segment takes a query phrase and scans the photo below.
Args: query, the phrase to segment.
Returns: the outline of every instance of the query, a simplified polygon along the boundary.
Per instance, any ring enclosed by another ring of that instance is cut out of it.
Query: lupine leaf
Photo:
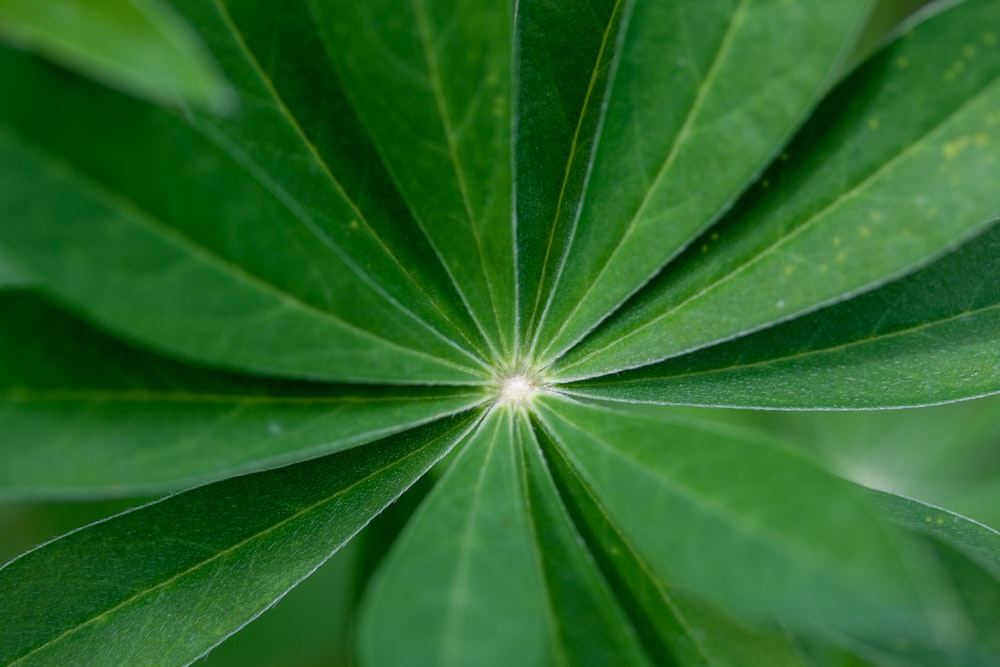
[[[756,334],[655,365],[572,385],[568,392],[623,401],[745,407],[846,409],[914,406],[946,402],[1000,392],[1000,350],[995,337],[1000,328],[1000,225],[995,225],[981,235],[927,267],[885,287]]]
[[[335,218],[305,210],[238,153],[232,154],[215,137],[167,112],[65,75],[17,53],[0,52],[0,74],[14,92],[0,111],[0,172],[6,185],[0,197],[0,210],[7,224],[0,225],[0,245],[58,295],[108,327],[178,355],[227,366],[292,376],[394,382],[470,382],[483,375],[481,361],[420,319],[345,256],[340,241],[357,250],[359,259],[398,267],[387,250],[367,233],[352,234],[352,211],[338,211]],[[320,171],[308,193],[347,205],[342,195]],[[316,160],[306,143],[283,127],[289,150],[304,160]],[[75,110],[67,120],[49,102],[55,98]],[[384,278],[403,289],[410,283],[388,270]],[[261,133],[272,129],[264,119],[255,125]],[[166,183],[184,194],[176,197]],[[273,169],[285,168],[276,157]]]
[[[1000,196],[993,180],[982,175],[1000,173],[1000,48],[988,27],[1000,23],[1000,4],[990,0],[969,0],[920,23],[886,47],[833,91],[777,162],[733,212],[668,269],[626,311],[559,362],[555,376],[565,380],[629,368],[668,358],[767,326],[890,280],[923,264],[985,228],[1000,211]]]
[[[322,2],[309,0],[329,56],[335,60],[351,100],[419,224],[449,272],[477,324],[501,362],[513,351],[516,326],[513,247],[511,148],[511,3],[474,0],[416,0],[404,3],[388,0]]]
[[[557,484],[582,535],[629,616],[648,653],[658,665],[681,665],[689,667],[736,667],[757,662],[774,667],[803,667],[804,663],[790,636],[774,628],[752,625],[683,591],[654,571],[625,538],[600,501],[572,465],[567,454],[542,431],[538,436]]]
[[[766,439],[703,424],[674,421],[661,409],[578,403],[564,399],[546,398],[540,402],[540,419],[630,544],[663,577],[723,603],[794,622],[808,618],[839,627],[871,631],[877,627],[917,629],[929,619],[915,581],[906,573],[913,567],[900,543],[891,536],[847,485],[797,454]]]
[[[519,489],[520,468],[510,412],[496,410],[487,417],[454,460],[403,533],[368,591],[358,650],[363,662],[374,666],[407,664],[451,666],[476,665],[547,664],[549,652],[543,582],[535,562],[523,496]]]
[[[374,665],[425,664],[445,665],[538,664],[653,665],[568,518],[543,463],[526,415],[502,409],[494,412],[436,487],[390,557],[369,596],[362,632],[361,656]]]
[[[625,3],[612,70],[600,95],[602,114],[589,155],[583,190],[564,207],[568,219],[557,221],[561,250],[549,257],[558,267],[545,284],[546,302],[533,349],[543,364],[557,357],[604,318],[715,219],[774,154],[823,89],[871,4],[863,0],[807,5],[769,0],[727,0],[671,2],[637,0]],[[730,150],[728,139],[739,137],[739,151]]]
[[[86,527],[36,549],[0,568],[0,612],[5,620],[0,660],[7,665],[98,664],[174,665],[190,663],[261,613],[332,554],[439,459],[469,427],[468,419],[442,423],[409,437],[401,437],[289,467],[223,481],[180,494]]]
[[[168,360],[122,344],[63,314],[32,293],[0,292],[0,308],[10,324],[0,329],[0,426],[5,434],[0,454],[0,497],[40,497],[133,494],[175,489],[236,474],[299,461],[365,443],[471,408],[482,401],[482,395],[465,388],[423,388],[402,392],[398,389],[281,382],[211,372]]]

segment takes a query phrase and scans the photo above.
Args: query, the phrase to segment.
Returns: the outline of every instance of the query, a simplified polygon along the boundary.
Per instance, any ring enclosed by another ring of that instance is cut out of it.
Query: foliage
[[[0,427],[0,497],[10,501],[158,497],[46,543],[0,567],[3,664],[186,664],[198,659],[274,604],[400,497],[413,516],[381,516],[336,563],[330,610],[358,609],[357,657],[370,665],[993,665],[1000,659],[1000,533],[852,471],[842,428],[829,417],[774,421],[719,409],[841,410],[927,406],[1000,393],[1000,1],[942,2],[907,23],[855,68],[855,46],[875,3],[868,0],[811,3],[770,0],[520,0],[371,0],[0,2],[0,75],[8,89],[0,108]]]

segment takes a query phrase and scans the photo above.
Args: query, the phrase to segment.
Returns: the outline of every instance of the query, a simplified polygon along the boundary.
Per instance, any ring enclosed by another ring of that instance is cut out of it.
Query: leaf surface
[[[3,254],[2,248],[0,248],[0,289],[22,289],[33,285],[35,281],[26,271],[8,256]]]
[[[515,156],[519,314],[523,329],[535,323],[547,299],[545,290],[567,241],[566,220],[571,220],[583,186],[601,114],[603,101],[625,11],[632,4],[623,0],[567,0],[559,3],[523,2],[516,4],[515,31],[515,64],[517,68]]]
[[[959,645],[927,646],[918,642],[894,641],[892,637],[881,638],[879,648],[883,653],[893,652],[914,665],[943,664],[973,667],[987,667],[995,664],[1000,657],[1000,632],[995,621],[1000,610],[1000,533],[984,525],[953,512],[914,499],[866,488],[865,493],[880,513],[890,521],[915,533],[926,536],[924,542],[930,555],[937,561],[948,578],[952,593],[960,603],[963,615],[968,624],[967,635]]]
[[[689,667],[739,667],[756,662],[774,667],[801,667],[805,665],[789,637],[773,628],[752,625],[697,598],[665,579],[650,566],[627,540],[604,506],[571,463],[566,452],[542,431],[536,431],[556,483],[580,533],[629,617],[648,653],[657,665],[675,665]]]
[[[990,0],[973,0],[955,5],[918,24],[886,47],[833,91],[778,161],[732,213],[695,244],[610,323],[558,362],[554,377],[569,381],[648,364],[762,328],[891,280],[931,260],[988,226],[1000,210],[1000,196],[988,174],[1000,174],[1000,48],[988,26],[1000,24],[1000,5]]]
[[[232,110],[234,98],[212,58],[191,28],[171,10],[170,6],[157,0],[43,0],[28,2],[20,0],[0,0],[0,36],[24,48],[29,48],[122,90],[160,102],[174,103],[183,101],[221,111]]]
[[[783,409],[857,409],[914,406],[954,401],[1000,392],[1000,225],[996,225],[929,266],[885,287],[750,336],[647,367],[567,386],[566,392],[621,401]]]
[[[513,349],[516,321],[512,207],[511,107],[512,103],[511,39],[512,3],[471,0],[387,0],[320,2],[309,0],[329,56],[336,61],[347,92],[401,193],[453,280],[469,310],[499,361],[507,361]]]
[[[511,415],[504,411],[493,411],[470,438],[404,531],[368,591],[359,642],[359,657],[370,665],[431,664],[443,667],[466,665],[547,665],[546,611],[531,541],[529,521],[519,485],[519,465]]]
[[[369,594],[362,628],[361,655],[375,665],[424,664],[447,665],[578,665],[653,665],[572,524],[546,470],[526,416],[511,410],[499,409],[493,412],[432,492],[390,556]]]
[[[176,665],[192,662],[265,610],[324,561],[445,454],[470,425],[467,419],[440,422],[419,432],[290,467],[228,480],[187,492],[92,525],[37,548],[0,569],[0,612],[6,620],[0,658],[7,665],[98,664]]]
[[[923,601],[911,573],[915,566],[906,551],[844,483],[791,450],[746,432],[730,431],[711,424],[673,420],[660,408],[652,410],[608,404],[598,405],[547,397],[539,402],[542,422],[626,539],[659,576],[740,610],[772,614],[795,625],[811,620],[867,632],[887,627],[919,632],[927,620],[925,604],[938,605],[933,584],[928,587],[930,598]]]
[[[548,298],[533,337],[533,354],[544,364],[556,358],[611,313],[722,212],[784,142],[823,89],[871,3],[861,0],[813,5],[763,0],[718,0],[663,3],[652,0],[625,2],[611,70],[600,96],[601,116],[587,161],[584,188],[575,201],[565,203],[566,220],[557,220],[556,238],[569,240],[549,260],[555,263],[543,288]]]
[[[55,71],[27,56],[0,52],[0,72],[16,93],[0,112],[0,168],[6,184],[0,202],[5,219],[18,222],[0,226],[0,246],[34,272],[54,293],[108,327],[169,352],[215,364],[273,374],[371,382],[473,382],[484,374],[479,358],[404,306],[403,301],[427,301],[423,295],[396,298],[355,261],[391,266],[381,276],[404,292],[414,284],[388,250],[359,225],[347,202],[322,171],[306,143],[277,111],[252,123],[261,133],[278,132],[283,145],[314,171],[293,197],[257,170],[257,165],[201,126],[193,127],[177,116]],[[75,112],[64,119],[50,101],[59,98]],[[268,167],[282,169],[288,160],[276,158]],[[227,73],[247,74],[226,61]],[[302,209],[313,198],[318,209]]]
[[[270,381],[209,371],[166,360],[116,341],[49,306],[32,293],[0,292],[0,307],[9,324],[0,330],[0,426],[5,434],[0,454],[0,497],[118,495],[170,490],[239,473],[296,462],[362,444],[433,420],[470,409],[482,402],[482,394],[461,388],[372,388]]]

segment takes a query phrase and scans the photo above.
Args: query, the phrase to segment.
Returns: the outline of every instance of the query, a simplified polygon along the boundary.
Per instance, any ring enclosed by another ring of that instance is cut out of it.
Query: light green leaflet
[[[0,569],[0,614],[5,619],[0,659],[6,665],[103,664],[173,665],[190,663],[254,618],[315,569],[438,460],[471,425],[467,421],[450,420],[422,429],[418,438],[400,437],[307,463],[229,480],[193,490],[86,527],[30,552]]]
[[[221,77],[217,67],[191,29],[180,20],[169,6],[157,0],[46,0],[41,2],[18,0],[0,0],[0,36],[20,46],[40,52],[67,66],[74,68],[128,92],[162,102],[187,102],[221,111],[231,111],[235,100],[233,93]]]

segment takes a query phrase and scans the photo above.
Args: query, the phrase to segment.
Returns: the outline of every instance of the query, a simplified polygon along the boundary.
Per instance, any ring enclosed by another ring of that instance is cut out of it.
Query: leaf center
[[[528,375],[518,374],[507,377],[501,381],[498,403],[504,404],[523,405],[530,402],[539,389],[533,380]]]

